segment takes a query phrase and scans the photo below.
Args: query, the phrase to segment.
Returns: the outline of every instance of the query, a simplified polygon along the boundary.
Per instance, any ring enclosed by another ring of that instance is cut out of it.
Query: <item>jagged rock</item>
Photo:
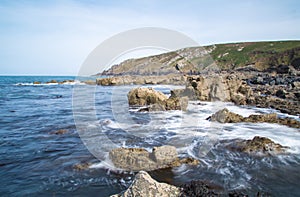
[[[256,136],[251,140],[240,140],[242,139],[233,140],[226,145],[226,148],[236,151],[243,152],[250,154],[257,154],[266,156],[267,155],[277,154],[281,154],[285,153],[288,147],[280,145],[281,144],[276,143],[268,138],[264,137]]]
[[[211,116],[211,121],[216,121],[222,123],[233,123],[242,122],[243,120],[243,116],[234,113],[229,111],[227,108],[225,108],[217,112]]]
[[[164,183],[160,183],[151,178],[151,177],[148,173],[144,171],[140,171],[135,177],[135,178],[133,182],[129,188],[123,193],[111,196],[112,197],[164,197],[175,197],[179,196],[180,192],[180,188]]]
[[[141,109],[141,111],[155,111],[174,110],[186,110],[188,105],[188,99],[187,97],[183,97],[181,98],[172,96],[169,98],[161,92],[157,91],[152,88],[147,88],[139,87],[141,88],[136,88],[131,90],[128,94],[128,99],[129,105],[145,106],[149,106],[146,108]]]
[[[128,99],[129,105],[137,105],[141,106],[153,104],[163,104],[163,101],[167,100],[168,98],[167,96],[160,92],[155,90],[152,88],[147,88],[139,87],[141,88],[136,88],[131,90],[128,94]]]
[[[251,115],[248,117],[244,117],[238,114],[231,112],[226,108],[223,109],[217,112],[210,117],[208,119],[222,123],[234,123],[243,122],[260,123],[264,122],[269,123],[275,123],[284,125],[295,128],[300,128],[300,122],[292,118],[278,118],[278,117],[276,113],[269,114],[255,115]]]
[[[130,171],[138,171],[142,170],[149,171],[166,168],[177,167],[182,164],[186,164],[195,165],[199,164],[199,161],[192,158],[186,159],[188,158],[180,159],[179,158],[175,147],[171,146],[162,146],[160,147],[155,147],[151,153],[146,150],[142,148],[117,148],[110,151],[109,156],[114,165],[119,168]]]

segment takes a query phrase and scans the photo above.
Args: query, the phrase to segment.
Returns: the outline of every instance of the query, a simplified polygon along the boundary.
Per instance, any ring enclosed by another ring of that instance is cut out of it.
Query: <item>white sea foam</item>
[[[87,85],[83,82],[79,81],[76,80],[71,82],[57,83],[46,83],[34,84],[33,82],[31,83],[17,83],[13,85],[20,86],[48,86],[63,85]]]

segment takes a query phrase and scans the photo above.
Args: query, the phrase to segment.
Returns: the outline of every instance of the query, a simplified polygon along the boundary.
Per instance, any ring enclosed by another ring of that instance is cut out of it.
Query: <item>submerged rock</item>
[[[111,196],[112,197],[158,197],[156,196],[163,197],[175,197],[179,196],[180,192],[180,190],[178,187],[174,186],[164,183],[160,183],[151,178],[151,177],[148,173],[144,171],[140,171],[135,177],[135,179],[131,185],[124,193]]]
[[[288,148],[288,147],[280,145],[281,144],[276,143],[268,138],[264,137],[256,136],[251,140],[239,140],[241,139],[234,140],[230,142],[226,146],[228,149],[246,153],[251,154],[270,155],[277,154],[281,154],[285,153]]]
[[[151,153],[146,150],[142,148],[120,148],[114,149],[110,151],[109,156],[114,165],[119,168],[130,171],[139,171],[141,170],[150,171],[167,168],[176,167],[180,166],[182,164],[198,165],[199,161],[192,158],[184,158],[182,159],[178,158],[178,154],[175,147],[171,146],[162,146],[158,147],[154,147]]]
[[[152,88],[145,88],[141,87],[139,88],[135,88],[130,91],[127,96],[128,98],[129,105],[134,106],[147,106],[147,108],[144,108],[140,111],[156,111],[175,110],[186,110],[188,105],[188,98],[186,97],[179,98],[179,97],[172,96],[169,98],[164,94],[161,92],[157,91]]]
[[[59,129],[59,130],[51,132],[50,134],[60,135],[65,134],[69,131],[65,129]]]
[[[255,115],[251,115],[248,117],[244,117],[238,114],[231,112],[226,108],[223,109],[217,112],[210,117],[210,120],[222,123],[234,123],[243,122],[260,123],[264,123],[262,122],[269,123],[275,123],[295,128],[300,128],[300,122],[292,118],[279,118],[276,113],[269,114]]]
[[[73,169],[77,170],[81,171],[79,170],[84,170],[88,169],[91,165],[91,163],[77,163],[79,164],[75,164],[73,167]]]

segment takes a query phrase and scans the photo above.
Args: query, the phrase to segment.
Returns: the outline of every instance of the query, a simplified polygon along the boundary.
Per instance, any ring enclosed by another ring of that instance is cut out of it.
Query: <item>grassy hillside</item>
[[[240,43],[220,44],[201,47],[197,47],[187,48],[176,51],[153,56],[136,59],[130,59],[123,62],[118,65],[115,65],[108,70],[101,73],[108,75],[129,74],[156,75],[174,73],[191,73],[189,72],[197,73],[206,70],[221,70],[236,69],[244,67],[251,67],[254,69],[261,71],[267,71],[273,68],[275,68],[281,65],[293,65],[296,69],[300,69],[300,41],[276,41],[272,42],[252,42]]]
[[[265,70],[271,67],[275,67],[279,65],[291,65],[292,61],[300,57],[300,41],[279,41],[275,42],[252,42],[246,43],[224,44],[216,45],[215,49],[210,53],[212,57],[221,68],[226,69],[232,69],[241,67],[249,65],[253,65],[256,69],[261,70]],[[210,48],[213,46],[209,46],[206,48]]]

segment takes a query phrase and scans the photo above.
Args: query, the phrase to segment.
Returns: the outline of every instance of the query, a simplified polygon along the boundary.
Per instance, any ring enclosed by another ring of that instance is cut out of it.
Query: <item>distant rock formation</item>
[[[278,118],[277,114],[275,113],[269,114],[255,115],[251,115],[248,117],[244,117],[238,114],[231,112],[226,108],[225,108],[221,110],[212,115],[210,118],[211,121],[216,121],[222,123],[234,123],[243,122],[260,123],[264,122],[269,123],[275,123],[295,128],[300,128],[300,122],[292,118]]]
[[[154,88],[150,88],[138,87],[140,88],[135,88],[130,91],[127,96],[128,97],[128,101],[130,106],[146,106],[146,108],[141,110],[146,111],[155,111],[176,110],[181,110],[185,111],[187,109],[188,103],[188,98],[186,97],[180,97],[172,96],[169,98],[165,95],[162,93],[153,89]]]
[[[160,147],[155,147],[151,153],[146,150],[142,148],[120,148],[114,149],[109,153],[109,157],[115,166],[115,167],[130,171],[139,171],[141,170],[150,171],[167,168],[177,167],[183,164],[198,165],[199,161],[192,158],[184,158],[182,159],[178,158],[178,154],[175,147],[171,146],[162,146]]]
[[[136,75],[129,76],[131,75],[117,76],[105,78],[97,78],[96,80],[96,84],[99,85],[105,86],[124,85],[137,85],[152,84],[150,85],[163,84],[182,85],[184,85],[186,80],[184,76],[177,74],[168,74],[170,75],[156,76],[148,76]]]

